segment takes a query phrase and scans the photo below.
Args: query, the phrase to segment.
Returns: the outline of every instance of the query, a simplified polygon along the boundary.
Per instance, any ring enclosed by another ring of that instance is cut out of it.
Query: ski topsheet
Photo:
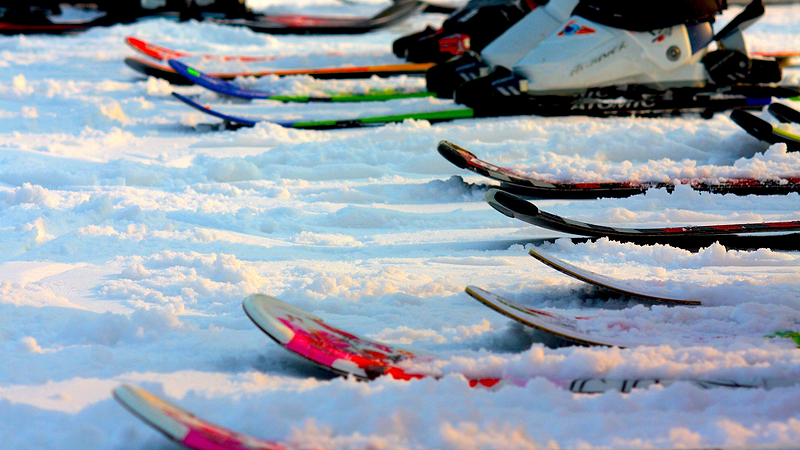
[[[258,17],[254,20],[242,19],[219,19],[214,21],[223,24],[248,27],[253,31],[274,34],[359,34],[395,24],[423,10],[427,6],[424,2],[417,0],[395,0],[391,5],[370,17],[323,17],[293,14]]]
[[[431,361],[431,357],[421,356],[406,350],[365,339],[326,324],[320,318],[273,297],[260,294],[248,296],[243,302],[243,307],[246,314],[260,329],[284,348],[336,373],[355,376],[360,379],[369,380],[384,375],[405,380],[424,377],[424,374],[407,373],[400,365],[403,361],[418,359]]]
[[[622,238],[634,240],[638,238],[677,238],[734,235],[757,233],[786,233],[800,231],[800,220],[791,221],[697,226],[680,226],[657,228],[634,228],[612,227],[587,223],[563,217],[540,210],[532,203],[511,193],[496,189],[490,189],[486,195],[486,201],[498,211],[510,217],[550,230],[582,236],[595,237],[609,237]]]
[[[261,294],[248,296],[243,302],[243,308],[250,319],[271,338],[286,349],[326,369],[339,374],[350,375],[362,380],[369,380],[385,375],[397,379],[406,380],[438,376],[425,370],[424,363],[437,361],[434,356],[369,340],[327,324],[320,318],[275,298]],[[749,382],[695,379],[681,380],[639,379],[602,379],[590,378],[573,380],[550,380],[556,384],[577,393],[593,393],[614,390],[627,391],[635,387],[644,387],[654,384],[669,384],[679,381],[687,381],[702,387],[726,386],[731,387],[770,387],[798,383],[793,379],[761,379]],[[542,322],[562,323],[562,329],[548,325],[542,328],[550,329],[551,334],[568,334],[578,330],[568,331],[570,324],[579,319],[544,311],[535,310],[537,314],[552,318]],[[506,384],[525,385],[527,380],[504,378],[483,378],[467,377],[471,386],[493,387]],[[422,363],[411,371],[404,364],[413,362]],[[482,291],[471,287],[466,290],[471,295]],[[596,340],[586,335],[583,343]],[[607,342],[592,345],[608,345],[612,341]]]
[[[606,320],[602,315],[592,316],[571,316],[551,310],[542,310],[517,303],[477,287],[468,286],[465,291],[472,297],[492,309],[514,320],[575,344],[588,346],[631,347],[647,345],[664,345],[663,337],[657,336],[653,339],[648,339],[649,334],[644,330],[638,330],[634,327],[621,326],[618,320]],[[712,333],[705,336],[672,336],[689,344],[703,344],[728,339],[736,339],[736,335],[721,335]],[[797,333],[790,332],[782,333],[778,332],[762,338],[784,337],[789,339],[777,341],[783,345],[796,346],[800,345]]]
[[[578,267],[557,258],[539,249],[532,249],[528,251],[530,255],[548,266],[562,273],[579,280],[602,288],[622,294],[638,297],[649,301],[661,303],[692,305],[700,305],[701,301],[696,299],[682,298],[655,294],[651,286],[643,286],[637,285],[633,282],[615,279],[589,270]]]
[[[434,64],[427,63],[409,63],[405,64],[398,64],[351,67],[333,67],[309,69],[286,69],[209,73],[210,76],[226,80],[232,80],[238,77],[260,77],[272,75],[279,76],[306,75],[320,79],[350,79],[371,78],[372,76],[387,77],[401,75],[421,75]],[[136,57],[128,57],[123,60],[130,68],[142,74],[164,79],[173,84],[191,84],[186,78],[178,74],[171,66]]]
[[[337,94],[322,96],[283,96],[260,90],[244,88],[237,85],[232,82],[208,75],[179,61],[173,59],[169,61],[169,65],[179,74],[184,77],[190,82],[220,94],[245,99],[262,99],[290,102],[348,102],[383,101],[396,99],[430,97],[435,95],[428,92],[413,92],[395,91],[364,94],[359,95]]]
[[[730,118],[741,127],[749,134],[758,139],[771,144],[784,143],[787,147],[787,151],[800,151],[800,136],[775,127],[768,122],[747,112],[740,110],[735,110],[731,112]]]
[[[410,119],[415,120],[426,120],[433,123],[473,117],[471,109],[449,109],[437,111],[358,118],[338,120],[302,121],[282,122],[253,117],[240,117],[218,111],[208,106],[204,106],[183,95],[173,92],[172,95],[193,108],[206,114],[220,118],[234,127],[239,126],[253,126],[259,122],[270,122],[288,128],[315,129],[319,130],[378,126]]]
[[[471,171],[500,182],[502,189],[524,196],[543,198],[579,198],[626,197],[643,193],[650,189],[665,189],[671,192],[677,184],[661,182],[564,182],[541,180],[530,177],[511,168],[498,166],[481,159],[466,149],[447,141],[440,141],[437,148],[442,156],[457,167]],[[689,185],[695,190],[720,194],[759,195],[786,194],[790,192],[800,192],[800,177],[775,180],[733,179],[724,181],[682,180],[676,183]]]
[[[263,440],[237,433],[199,418],[192,414],[143,389],[130,385],[121,385],[113,390],[114,398],[129,411],[146,423],[164,435],[169,439],[190,449],[206,450],[285,450],[284,445]]]
[[[133,49],[141,53],[157,60],[164,61],[177,58],[201,58],[204,60],[212,60],[240,62],[246,63],[257,62],[266,62],[271,61],[277,58],[276,56],[265,56],[231,55],[200,54],[175,50],[154,44],[135,37],[126,37],[125,42]]]
[[[113,390],[114,398],[126,409],[150,426],[171,440],[187,448],[195,450],[285,450],[289,448],[285,444],[268,441],[235,432],[200,418],[191,413],[144,389],[130,385],[121,385]],[[581,379],[572,381],[565,387],[573,392],[588,393],[601,393],[611,389],[627,392],[637,388],[646,388],[652,385],[669,385],[673,382],[654,379],[628,380]],[[767,381],[741,384],[736,382],[695,380],[691,383],[702,388],[724,387],[769,388],[794,385],[794,380]]]

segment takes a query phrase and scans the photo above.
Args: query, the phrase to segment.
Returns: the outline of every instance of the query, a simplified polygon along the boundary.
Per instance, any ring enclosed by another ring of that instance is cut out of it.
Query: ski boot
[[[393,51],[397,56],[416,63],[433,62],[442,62],[471,50],[478,52],[536,7],[537,3],[532,0],[473,0],[449,17],[438,30],[428,26],[425,30],[400,38],[393,43]]]
[[[451,98],[456,87],[468,81],[487,75],[493,67],[500,65],[510,67],[561,25],[566,19],[577,3],[577,0],[553,0],[551,1],[539,1],[539,6],[507,30],[484,48],[480,55],[474,50],[453,58],[430,69],[426,75],[427,89],[441,98]]]
[[[681,110],[679,100],[687,102],[686,108],[713,104],[709,96],[717,94],[726,86],[754,85],[779,81],[781,76],[777,61],[749,59],[741,32],[765,13],[762,1],[756,0],[715,37],[711,24],[715,15],[726,7],[717,0],[685,0],[670,2],[654,15],[652,5],[632,0],[624,2],[629,8],[615,9],[618,3],[611,0],[582,0],[566,23],[532,50],[511,69],[497,69],[491,74],[464,84],[454,91],[455,100],[487,114],[501,112],[524,114],[527,107],[551,103],[540,101],[542,96],[554,96],[562,99],[570,97],[583,106],[569,109],[573,113],[618,113],[628,110]],[[709,53],[709,44],[716,40],[720,49]],[[599,110],[591,108],[592,101],[603,107]],[[619,101],[613,103],[614,95],[618,95]],[[719,104],[730,107],[727,100]]]

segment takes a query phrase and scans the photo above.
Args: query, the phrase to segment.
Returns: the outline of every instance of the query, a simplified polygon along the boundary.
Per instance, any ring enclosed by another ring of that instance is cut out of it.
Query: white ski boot
[[[702,91],[718,91],[720,86],[741,85],[755,85],[780,81],[781,73],[777,61],[750,59],[741,32],[765,13],[762,0],[755,0],[715,37],[711,24],[715,15],[725,8],[724,0],[685,0],[666,2],[662,14],[653,15],[653,5],[638,1],[582,0],[565,23],[516,63],[512,70],[497,67],[492,74],[460,86],[454,93],[456,101],[475,108],[504,110],[512,97],[585,95],[589,91],[603,92],[606,97],[615,95],[630,99],[639,99],[643,92],[648,94],[674,92],[679,88],[694,93]],[[718,49],[712,52],[709,45],[715,41]],[[627,8],[618,9],[621,3]]]
[[[516,63],[553,32],[568,18],[579,0],[538,0],[537,7],[486,46],[480,53],[470,52],[455,57],[430,69],[426,75],[427,87],[429,91],[434,92],[441,98],[450,98],[454,89],[461,84],[489,74],[495,66],[513,67]]]

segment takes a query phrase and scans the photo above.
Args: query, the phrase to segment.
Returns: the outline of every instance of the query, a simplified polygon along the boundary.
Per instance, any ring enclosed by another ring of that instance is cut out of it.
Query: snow
[[[134,36],[180,50],[209,53],[275,55],[275,68],[359,64],[365,60],[393,61],[389,47],[396,37],[444,20],[442,15],[428,15],[364,36],[271,36],[209,24],[154,21],[96,29],[74,36],[0,37],[0,437],[8,449],[174,448],[165,438],[124,410],[111,398],[111,389],[123,382],[145,387],[204,418],[240,432],[305,448],[362,449],[693,448],[715,446],[796,446],[800,439],[800,385],[773,389],[703,389],[688,383],[595,395],[572,394],[562,388],[564,381],[587,377],[629,378],[796,379],[800,376],[800,352],[787,340],[763,338],[774,331],[800,329],[800,252],[738,251],[715,245],[695,253],[667,246],[637,246],[609,241],[544,243],[557,235],[502,216],[483,202],[486,179],[454,167],[435,152],[437,141],[448,139],[488,160],[551,179],[667,181],[695,177],[798,176],[800,156],[756,141],[722,114],[713,118],[619,119],[518,117],[463,120],[438,125],[411,121],[368,130],[296,131],[267,123],[236,131],[214,131],[212,119],[172,99],[166,82],[138,77],[121,62],[133,53],[122,40]],[[273,295],[359,335],[436,354],[439,379],[361,382],[335,377],[288,353],[259,331],[242,312],[241,299],[257,291]],[[672,195],[660,189],[627,199],[535,201],[543,210],[594,223],[641,226],[800,220],[799,196],[743,197],[712,195],[679,185]],[[462,292],[467,285],[479,286],[525,305],[596,317],[597,327],[652,344],[628,349],[542,346],[542,336],[479,304]],[[621,279],[656,283],[673,295],[700,294],[706,307],[647,306],[603,293],[548,268],[526,254],[533,245],[580,267]],[[793,50],[800,39],[800,5],[776,5],[746,34],[752,51]],[[383,105],[294,105],[260,101],[264,114],[287,118],[344,118],[435,101],[417,99]],[[417,79],[322,82],[296,77],[247,81],[282,93],[422,87]],[[330,0],[272,1],[255,4],[268,11],[368,15],[382,8],[382,2],[348,5]],[[492,391],[470,388],[463,375],[508,376],[528,383]],[[224,107],[248,109],[192,86],[175,89]],[[787,70],[788,82],[800,81],[800,70]],[[717,27],[741,9],[732,6]]]

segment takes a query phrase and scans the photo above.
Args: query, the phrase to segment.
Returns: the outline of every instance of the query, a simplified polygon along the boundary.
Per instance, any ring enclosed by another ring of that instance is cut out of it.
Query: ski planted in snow
[[[438,376],[432,373],[410,372],[403,368],[404,362],[433,362],[437,357],[369,340],[327,324],[318,317],[270,296],[257,294],[247,297],[243,302],[244,310],[253,322],[272,339],[288,350],[326,369],[339,374],[351,375],[361,380],[371,380],[380,376],[389,376],[396,379],[407,380]],[[597,379],[590,378],[574,380],[551,380],[554,384],[577,393],[593,393],[615,390],[626,392],[635,387],[646,387],[652,384],[669,384],[679,381],[687,381],[702,387],[771,387],[798,383],[793,379],[762,379],[745,383],[740,381],[689,379],[682,380],[636,379]],[[471,387],[498,387],[506,384],[525,385],[527,380],[504,378],[468,378]],[[561,320],[557,314],[540,312],[556,321]],[[471,295],[481,290],[471,287],[466,290]]]
[[[784,143],[787,147],[787,151],[800,151],[800,136],[786,131],[776,127],[766,121],[747,112],[740,110],[735,110],[731,112],[730,118],[749,134],[758,139],[771,144]]]
[[[170,440],[190,449],[197,450],[284,450],[291,448],[283,443],[268,441],[239,433],[202,419],[191,413],[144,389],[124,383],[113,390],[114,397],[125,409]],[[651,379],[611,380],[599,379],[578,379],[563,386],[575,393],[599,393],[611,390],[617,390],[628,393],[633,389],[646,388],[652,385],[670,385],[675,381]],[[691,383],[702,388],[726,387],[735,388],[768,388],[790,385],[770,381],[747,383],[705,380],[692,380]]]
[[[275,95],[269,92],[241,87],[232,82],[208,75],[179,61],[172,59],[168,63],[177,73],[184,77],[190,82],[198,85],[217,93],[228,96],[246,99],[262,99],[289,102],[353,102],[384,101],[398,99],[431,97],[435,95],[428,92],[407,92],[399,90],[391,90],[365,94],[333,94],[322,96],[289,96]]]
[[[680,226],[657,228],[630,228],[605,226],[582,222],[542,211],[532,203],[514,194],[497,189],[489,189],[486,194],[486,201],[495,209],[505,215],[539,227],[559,232],[582,236],[598,238],[603,237],[628,242],[652,244],[659,243],[697,248],[716,242],[733,247],[742,248],[735,244],[736,240],[745,241],[751,235],[767,234],[770,239],[768,247],[793,249],[798,247],[797,239],[787,239],[787,236],[798,237],[800,230],[800,220],[791,221],[697,226]],[[744,245],[750,245],[751,240]]]
[[[157,60],[162,61],[179,58],[201,58],[204,60],[215,60],[227,62],[240,62],[244,63],[263,62],[268,62],[278,58],[275,56],[259,56],[235,55],[199,54],[171,49],[133,37],[126,37],[125,42],[133,49],[145,55]]]
[[[426,8],[426,3],[418,0],[395,0],[391,5],[370,17],[323,17],[293,14],[270,16],[266,15],[257,17],[253,19],[218,19],[214,21],[221,24],[247,27],[253,31],[272,34],[361,34],[398,23]]]
[[[620,332],[614,328],[619,323],[595,324],[596,331],[591,329],[592,325],[600,320],[602,316],[571,316],[551,310],[546,311],[520,304],[504,298],[480,288],[473,286],[468,286],[465,290],[467,294],[497,312],[519,322],[577,345],[619,347],[626,348],[647,345],[660,345],[658,341],[648,342],[638,341],[629,337],[619,336]],[[785,345],[800,346],[800,333],[794,332],[778,332],[763,337],[766,338],[785,337],[792,342]],[[700,344],[727,337],[731,338],[735,336],[708,335],[701,338],[694,337],[689,339],[695,343]],[[788,383],[791,381],[785,380],[777,383]]]
[[[447,141],[440,141],[437,148],[442,156],[457,167],[471,171],[500,182],[501,189],[523,196],[537,198],[620,198],[640,194],[652,189],[665,189],[669,192],[673,191],[677,184],[664,182],[564,182],[539,180],[518,172],[511,168],[498,166],[481,159],[466,149]],[[787,194],[791,192],[800,192],[800,177],[774,180],[734,179],[724,181],[682,180],[677,183],[690,185],[694,190],[719,194],[752,195],[768,195]]]
[[[283,69],[239,72],[211,73],[208,75],[225,80],[232,80],[238,77],[260,77],[272,75],[281,76],[306,75],[319,79],[356,79],[369,78],[373,76],[386,77],[401,75],[420,75],[433,65],[426,63],[409,63],[403,64],[349,67],[334,67],[311,69]],[[186,78],[176,72],[171,66],[136,57],[128,57],[123,60],[130,68],[142,74],[164,79],[172,84],[181,85],[187,85],[191,84]]]
[[[171,440],[190,449],[203,450],[285,450],[284,445],[255,438],[232,431],[199,418],[193,414],[143,389],[130,385],[121,385],[113,390],[114,398],[131,413]]]
[[[417,120],[426,120],[433,123],[473,117],[470,109],[456,109],[433,112],[416,113],[385,116],[336,120],[279,122],[255,118],[239,117],[217,111],[210,107],[201,105],[193,100],[180,94],[173,92],[172,95],[193,108],[210,115],[224,120],[226,128],[251,127],[260,122],[271,122],[284,127],[290,128],[324,130],[331,129],[368,127],[385,125],[389,123],[401,122],[408,119]]]
[[[403,361],[410,360],[430,361],[434,358],[369,340],[328,325],[318,317],[273,297],[255,293],[243,301],[244,311],[254,324],[282,347],[328,370],[345,375],[352,375],[361,380],[370,380],[383,375],[405,380],[423,378],[425,374],[408,373],[400,366]]]
[[[696,299],[680,298],[655,294],[652,290],[647,287],[637,285],[631,282],[615,279],[571,264],[561,260],[545,252],[538,249],[530,249],[529,254],[536,259],[548,266],[566,275],[592,285],[621,294],[640,298],[650,302],[670,304],[693,305],[701,305],[701,301]]]

